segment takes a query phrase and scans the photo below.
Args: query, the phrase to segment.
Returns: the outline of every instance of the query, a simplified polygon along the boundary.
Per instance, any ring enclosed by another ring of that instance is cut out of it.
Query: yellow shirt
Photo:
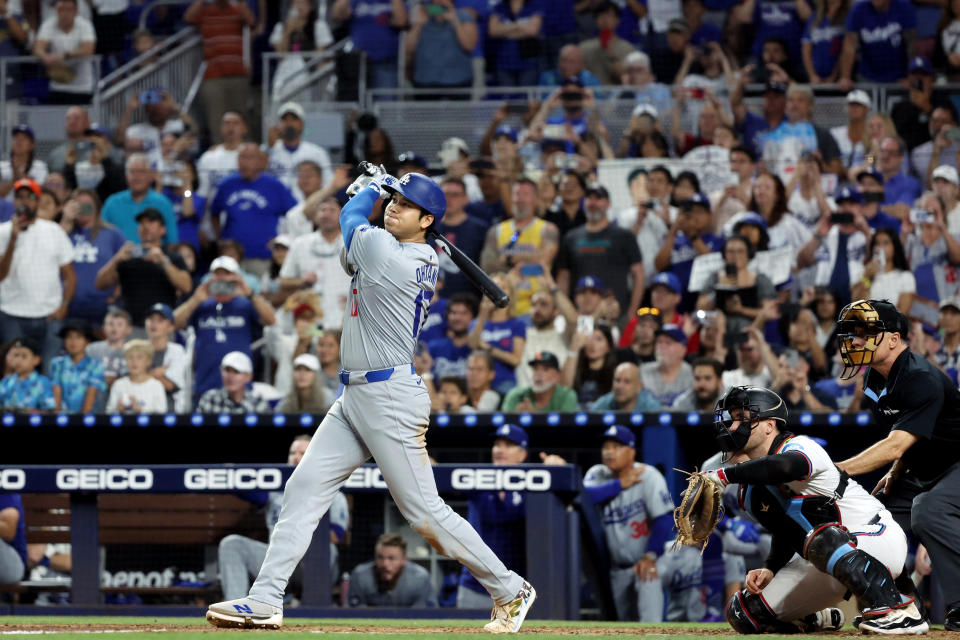
[[[536,218],[523,229],[518,231],[514,220],[507,220],[500,223],[497,228],[497,247],[500,255],[516,256],[527,255],[538,252],[543,242],[543,231],[548,223],[542,219]],[[530,298],[541,288],[535,277],[522,277],[517,284],[514,299],[514,315],[522,315],[529,314],[531,309]]]

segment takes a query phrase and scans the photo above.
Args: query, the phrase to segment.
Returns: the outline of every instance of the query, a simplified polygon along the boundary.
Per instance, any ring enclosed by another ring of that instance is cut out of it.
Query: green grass
[[[211,640],[219,635],[253,634],[257,636],[273,633],[280,640],[295,638],[316,638],[321,635],[338,639],[365,640],[381,637],[397,640],[420,638],[443,638],[447,640],[467,640],[485,636],[479,632],[485,620],[428,620],[343,618],[331,619],[287,618],[282,632],[214,629],[201,618],[91,616],[87,617],[39,616],[0,616],[0,639],[10,631],[43,631],[43,638],[91,640],[90,626],[95,625],[102,629],[131,630],[115,636],[119,640]],[[723,624],[663,623],[658,625],[612,622],[576,622],[527,620],[519,637],[565,640],[575,637],[600,638],[667,638],[671,640],[708,637],[712,640],[743,639]],[[854,629],[848,628],[844,633],[830,635],[834,638],[855,634]],[[816,637],[817,636],[789,636],[790,640]],[[166,629],[162,634],[150,629]],[[18,634],[7,637],[22,637]],[[765,640],[775,636],[764,636]]]

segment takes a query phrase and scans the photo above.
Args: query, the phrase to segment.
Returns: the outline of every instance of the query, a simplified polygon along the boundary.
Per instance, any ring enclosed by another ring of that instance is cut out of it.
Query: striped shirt
[[[204,42],[204,58],[208,65],[204,75],[205,79],[233,76],[248,75],[249,71],[243,63],[243,31],[246,21],[238,8],[234,6],[205,5],[200,11],[195,20],[200,29]]]

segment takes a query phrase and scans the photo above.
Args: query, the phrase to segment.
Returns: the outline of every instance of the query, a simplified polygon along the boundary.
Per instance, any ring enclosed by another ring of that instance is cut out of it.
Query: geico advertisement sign
[[[135,468],[127,469],[119,468],[115,469],[91,468],[87,469],[65,468],[57,471],[55,481],[58,489],[67,490],[149,490],[153,487],[154,479],[153,472],[149,469]]]
[[[451,489],[456,490],[500,490],[545,492],[550,490],[552,477],[547,469],[533,469],[455,468],[451,475]],[[348,489],[386,489],[387,486],[378,468],[361,467],[355,470],[349,477],[344,486]]]
[[[552,477],[549,471],[545,469],[531,469],[459,468],[452,471],[451,485],[454,490],[497,490],[546,492],[550,490]]]
[[[0,489],[11,491],[18,491],[23,489],[26,484],[26,473],[21,469],[0,469]]]
[[[267,468],[256,469],[252,468],[193,468],[185,471],[183,480],[186,490],[279,490],[283,485],[282,473],[279,469]]]

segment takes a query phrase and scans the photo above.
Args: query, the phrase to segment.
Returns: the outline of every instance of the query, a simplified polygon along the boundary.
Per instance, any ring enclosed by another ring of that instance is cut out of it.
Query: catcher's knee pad
[[[874,557],[856,547],[856,538],[840,525],[827,525],[809,532],[804,544],[804,557],[818,569],[834,577],[845,586],[862,602],[871,608],[900,606],[903,602],[892,576],[886,566]]]
[[[766,604],[762,597],[750,593],[746,588],[731,596],[726,608],[726,619],[734,630],[743,634],[755,634],[781,630],[783,624]]]

